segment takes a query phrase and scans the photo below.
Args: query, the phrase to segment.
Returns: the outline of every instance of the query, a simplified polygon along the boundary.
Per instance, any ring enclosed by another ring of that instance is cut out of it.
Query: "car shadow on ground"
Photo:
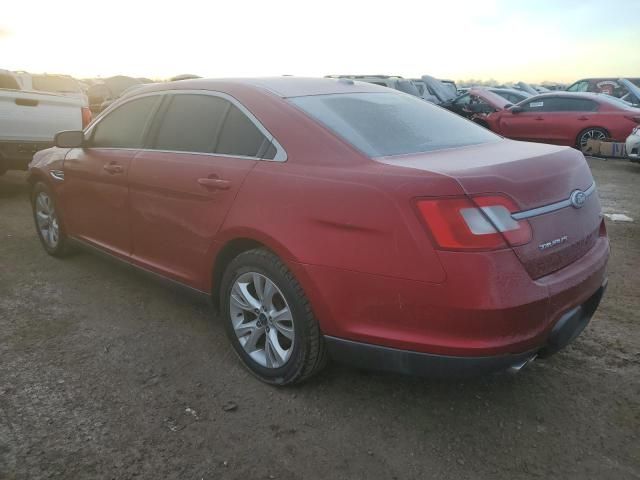
[[[0,177],[0,198],[7,198],[16,197],[22,195],[28,195],[29,189],[29,185],[26,180],[27,176],[26,172],[16,172],[10,171]]]

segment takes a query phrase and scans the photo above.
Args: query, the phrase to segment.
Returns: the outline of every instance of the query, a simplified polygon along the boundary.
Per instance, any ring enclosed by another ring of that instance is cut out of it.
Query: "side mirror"
[[[54,139],[55,146],[62,148],[80,148],[84,146],[85,140],[83,131],[63,131],[56,134]]]
[[[523,112],[524,110],[522,107],[518,106],[514,106],[509,109],[511,113],[516,114]]]

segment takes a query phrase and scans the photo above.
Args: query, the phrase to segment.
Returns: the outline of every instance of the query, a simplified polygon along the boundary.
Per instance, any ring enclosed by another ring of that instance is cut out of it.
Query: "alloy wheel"
[[[285,365],[293,351],[295,336],[293,319],[290,307],[281,291],[274,282],[264,275],[256,272],[247,272],[242,274],[235,280],[230,293],[230,313],[232,326],[242,348],[259,365],[266,368],[279,368]]]
[[[36,219],[38,228],[42,238],[49,248],[55,249],[57,247],[59,240],[59,225],[53,202],[50,197],[46,192],[40,191],[36,198]]]
[[[603,140],[607,138],[605,132],[599,129],[591,129],[586,131],[581,135],[580,140],[580,146],[583,151],[586,148],[588,140]]]

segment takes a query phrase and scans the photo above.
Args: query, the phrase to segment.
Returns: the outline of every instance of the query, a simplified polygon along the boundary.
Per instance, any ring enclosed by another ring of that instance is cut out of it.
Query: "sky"
[[[539,82],[546,81],[569,82],[585,77],[606,76],[640,76],[640,0],[536,0],[522,1],[482,0],[429,1],[279,0],[142,1],[31,0],[3,2],[0,18],[0,69],[69,74],[79,77],[104,77],[119,74],[160,79],[187,72],[206,77],[247,77],[280,75],[319,76],[330,74],[389,74],[413,77],[427,74],[440,78]]]

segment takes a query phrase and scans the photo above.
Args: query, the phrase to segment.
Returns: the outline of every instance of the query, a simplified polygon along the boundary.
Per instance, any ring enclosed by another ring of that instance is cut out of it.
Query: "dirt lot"
[[[61,262],[44,254],[33,229],[24,173],[10,173],[0,179],[0,479],[75,478],[287,479],[292,478],[396,479],[637,479],[640,475],[640,164],[591,159],[605,212],[627,213],[635,223],[608,223],[612,246],[609,291],[589,328],[571,347],[551,359],[539,361],[517,376],[498,375],[466,382],[441,382],[368,373],[333,365],[311,382],[297,388],[277,389],[261,384],[242,369],[208,307],[130,270],[84,252]]]

